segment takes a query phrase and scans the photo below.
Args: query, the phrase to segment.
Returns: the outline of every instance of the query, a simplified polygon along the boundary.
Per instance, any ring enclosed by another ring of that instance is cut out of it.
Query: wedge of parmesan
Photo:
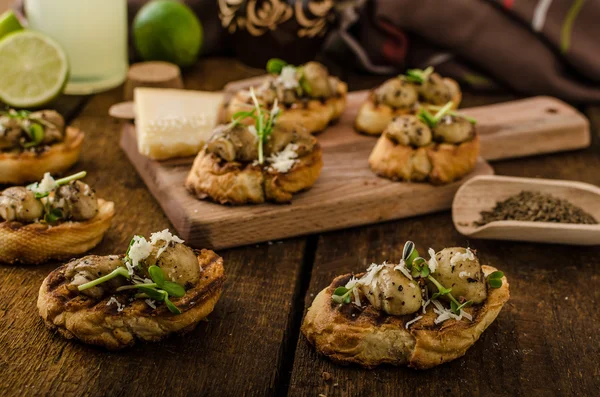
[[[161,160],[176,157],[194,156],[210,136],[215,126],[224,96],[223,92],[208,92],[188,90],[151,88],[142,87],[134,89],[134,95],[138,149],[141,154],[153,159]]]

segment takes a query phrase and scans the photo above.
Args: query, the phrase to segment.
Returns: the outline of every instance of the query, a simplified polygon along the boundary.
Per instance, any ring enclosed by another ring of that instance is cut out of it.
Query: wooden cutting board
[[[121,140],[121,146],[173,224],[180,236],[193,246],[220,249],[402,218],[449,209],[455,192],[464,181],[474,176],[494,174],[491,166],[483,160],[479,161],[474,171],[462,180],[448,185],[435,187],[429,184],[393,182],[376,176],[369,169],[367,160],[377,138],[358,134],[352,129],[358,108],[367,96],[367,92],[349,93],[347,110],[337,123],[318,136],[323,149],[324,168],[318,182],[308,191],[296,195],[292,203],[284,205],[267,204],[231,207],[196,199],[185,190],[184,181],[191,167],[193,158],[177,159],[160,162],[150,160],[138,153],[134,126],[128,123],[124,125]],[[478,118],[478,128],[481,133],[482,152],[487,158],[496,159],[580,148],[589,145],[589,129],[587,120],[573,108],[553,98],[538,97],[502,104],[468,109],[464,112]]]

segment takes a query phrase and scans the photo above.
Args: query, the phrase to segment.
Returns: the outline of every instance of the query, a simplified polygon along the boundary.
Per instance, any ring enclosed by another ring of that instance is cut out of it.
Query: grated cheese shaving
[[[297,160],[298,155],[297,153],[298,145],[293,143],[289,143],[283,150],[277,153],[271,154],[267,159],[268,162],[271,163],[269,168],[274,171],[285,173],[289,171]]]
[[[155,301],[150,299],[145,299],[146,304],[153,309],[156,309]]]
[[[170,233],[169,229],[165,229],[159,232],[152,233],[150,237],[150,244],[154,246],[161,240],[166,242],[164,246],[158,250],[156,257],[158,259],[160,256],[169,245],[171,241],[178,243],[184,243],[184,240],[180,239],[179,237],[174,235]]]
[[[130,275],[134,275],[134,269],[139,266],[139,262],[144,259],[148,257],[152,250],[152,246],[144,237],[140,236],[134,236],[134,242],[131,246],[129,250],[128,256],[130,260],[125,263],[127,268]]]
[[[416,322],[422,318],[424,317],[422,316],[418,316],[412,320],[407,322],[405,326],[406,329],[408,329],[410,325],[411,325]]]
[[[474,253],[468,248],[467,248],[465,253],[456,252],[452,257],[450,261],[452,266],[453,266],[457,263],[463,261],[471,260],[475,260],[476,259]]]
[[[280,75],[276,78],[276,83],[281,84],[285,89],[289,89],[293,88],[298,87],[299,83],[297,78],[296,67],[288,65],[282,68]]]
[[[404,274],[408,279],[413,280],[413,279],[410,273],[406,267],[405,261],[402,259],[401,259],[399,264],[393,268],[395,269],[393,270],[398,270]]]
[[[46,172],[40,182],[33,185],[29,189],[35,193],[41,194],[45,194],[50,192],[58,187],[56,182],[49,172]]]
[[[461,309],[458,316],[449,309],[444,308],[442,304],[437,300],[432,300],[432,302],[436,307],[433,312],[439,316],[434,320],[434,324],[438,324],[450,319],[454,319],[458,321],[462,320],[463,317],[472,322],[472,316],[468,313]]]
[[[426,310],[427,306],[432,302],[429,300],[422,302],[422,311],[424,315],[426,312]]]
[[[436,254],[434,250],[431,247],[430,249],[429,247],[428,252],[430,256],[430,260],[428,261],[428,265],[431,273],[433,273],[437,270],[438,264],[438,262],[436,258]]]
[[[112,304],[116,304],[117,308],[117,312],[120,312],[124,310],[125,306],[126,305],[121,304],[113,295],[108,301],[106,305],[109,306]]]

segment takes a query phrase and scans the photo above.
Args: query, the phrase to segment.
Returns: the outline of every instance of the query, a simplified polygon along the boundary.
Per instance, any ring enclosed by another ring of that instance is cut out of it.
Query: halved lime
[[[18,19],[12,10],[9,10],[0,15],[0,39],[6,35],[15,31],[22,30],[23,28]]]
[[[9,34],[0,41],[0,96],[0,100],[10,106],[21,108],[38,107],[50,102],[61,94],[67,82],[69,69],[67,55],[58,43],[43,34],[31,31],[25,30]]]

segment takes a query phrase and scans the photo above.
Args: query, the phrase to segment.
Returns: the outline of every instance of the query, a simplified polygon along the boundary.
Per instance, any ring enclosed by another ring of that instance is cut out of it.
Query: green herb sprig
[[[272,58],[267,61],[266,69],[268,73],[276,74],[280,74],[282,70],[284,67],[289,65],[287,62],[281,59],[277,58]]]
[[[422,84],[429,79],[430,75],[434,72],[434,67],[430,66],[423,70],[421,69],[408,69],[404,75],[400,75],[399,77],[404,80],[409,82],[418,84]]]
[[[336,303],[341,304],[349,304],[351,301],[351,294],[354,288],[339,287],[337,288],[336,288],[332,296],[332,300]]]
[[[477,120],[474,118],[460,113],[453,110],[448,110],[450,111],[445,112],[445,114],[457,117],[461,117],[467,120],[474,125],[477,124]],[[428,108],[432,110],[438,111],[442,109],[442,106],[434,105],[428,105]]]
[[[411,271],[411,276],[414,278],[422,278],[428,280],[435,285],[438,291],[432,295],[431,299],[436,299],[442,296],[446,296],[450,299],[451,309],[453,313],[458,315],[461,309],[472,305],[473,301],[468,301],[461,303],[451,294],[452,288],[446,288],[437,280],[431,275],[431,272],[427,262],[424,258],[420,257],[412,241],[406,241],[403,251],[403,259],[408,270]]]
[[[493,288],[498,289],[496,288],[501,288],[503,283],[502,278],[504,277],[504,273],[501,271],[494,271],[487,277],[487,281],[490,287]]]
[[[86,170],[63,178],[54,181],[57,187],[68,184],[70,182],[84,178],[87,174]],[[43,193],[35,193],[35,198],[39,199],[48,196],[51,192],[47,192]],[[36,188],[39,184],[39,182],[35,182],[27,186],[27,189],[32,190]]]
[[[422,107],[419,110],[417,117],[423,122],[431,128],[434,128],[445,115],[449,113],[454,105],[453,101],[449,101],[434,114],[436,115],[432,115],[426,108]]]

